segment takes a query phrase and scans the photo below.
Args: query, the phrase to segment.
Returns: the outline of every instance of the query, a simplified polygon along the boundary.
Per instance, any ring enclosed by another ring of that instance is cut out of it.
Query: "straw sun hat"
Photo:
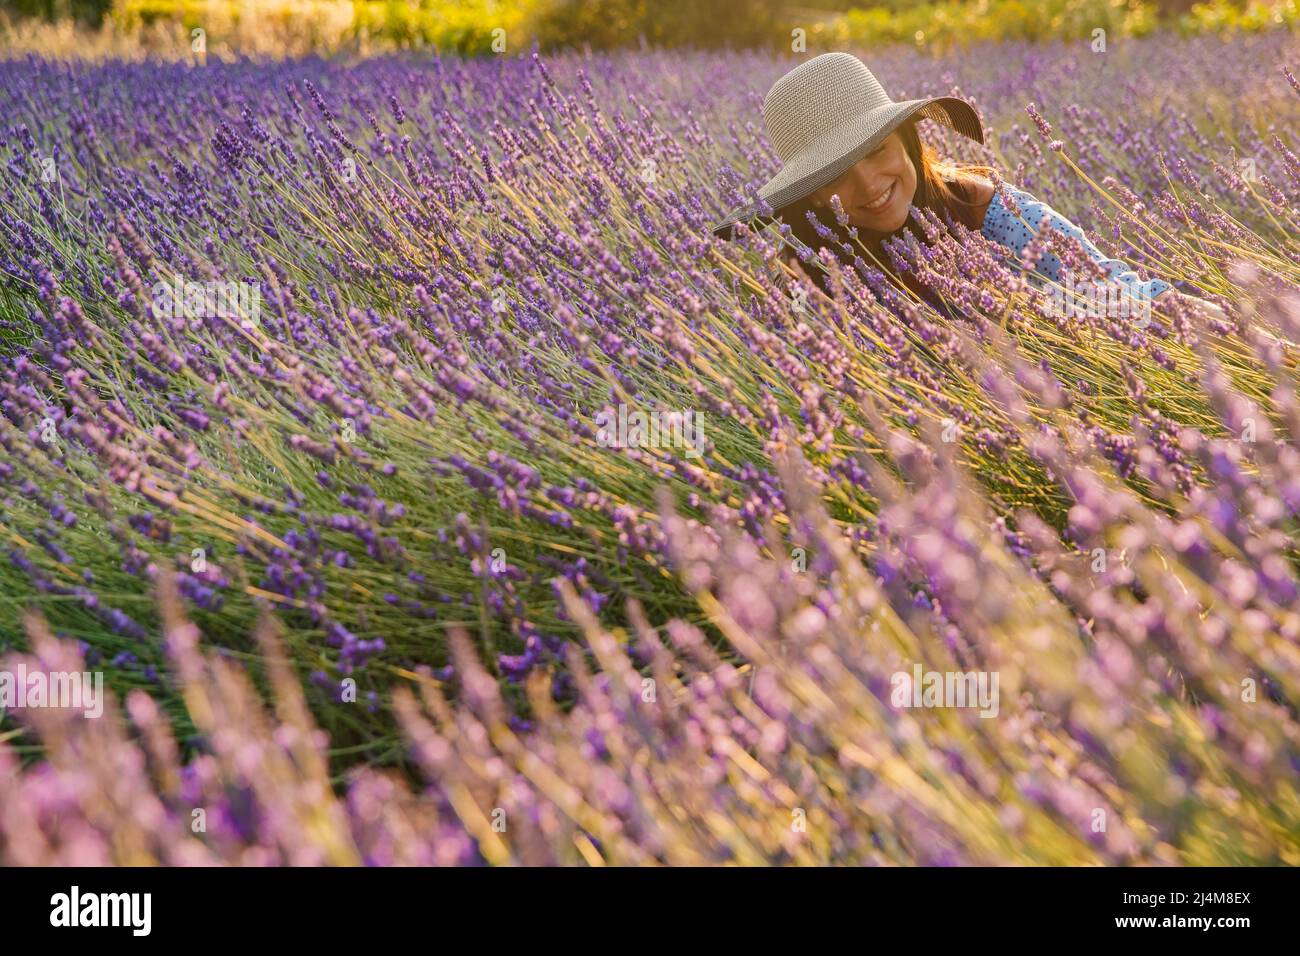
[[[778,79],[766,95],[763,106],[766,131],[783,163],[781,170],[759,189],[759,195],[774,211],[799,200],[835,180],[885,139],[893,130],[917,114],[944,124],[976,142],[984,143],[981,121],[973,107],[961,99],[946,96],[894,102],[864,63],[852,54],[839,52],[820,55],[805,62]],[[717,234],[726,236],[733,224],[759,217],[759,202],[739,206],[711,228]]]

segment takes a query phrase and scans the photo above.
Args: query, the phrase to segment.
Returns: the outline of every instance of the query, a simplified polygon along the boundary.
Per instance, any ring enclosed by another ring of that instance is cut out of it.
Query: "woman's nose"
[[[887,178],[876,173],[867,162],[861,161],[853,167],[849,186],[858,199],[869,199],[875,196],[888,185]]]

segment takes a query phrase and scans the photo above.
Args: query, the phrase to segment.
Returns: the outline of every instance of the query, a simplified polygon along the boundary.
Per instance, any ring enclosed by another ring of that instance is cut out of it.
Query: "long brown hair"
[[[917,186],[912,205],[918,209],[931,211],[945,224],[959,222],[976,232],[981,226],[985,204],[976,198],[974,178],[991,173],[991,167],[967,164],[958,166],[944,163],[930,145],[922,142],[913,119],[897,129],[907,154],[917,172]],[[778,210],[778,216],[789,225],[793,237],[816,252],[823,247],[829,247],[844,260],[843,243],[853,244],[845,228],[839,226],[830,210],[819,210],[818,221],[831,232],[829,237],[823,238],[808,220],[808,212],[813,209],[811,199],[805,199]],[[885,240],[909,231],[924,243],[925,237],[914,212],[910,212],[901,228],[890,234],[872,233],[864,229],[858,229],[858,240],[872,256],[864,258],[868,265],[877,265],[890,280],[936,305],[933,293],[922,285],[911,272],[896,273],[882,247]],[[829,294],[827,275],[821,268],[807,269],[809,276],[821,289]]]

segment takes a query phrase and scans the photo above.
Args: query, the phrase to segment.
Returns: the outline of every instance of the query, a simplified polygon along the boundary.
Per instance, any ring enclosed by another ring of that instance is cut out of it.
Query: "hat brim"
[[[891,103],[853,118],[819,137],[784,164],[779,173],[758,189],[762,200],[737,207],[711,228],[712,233],[727,238],[734,226],[744,221],[769,221],[775,218],[781,208],[801,199],[838,178],[902,124],[917,115],[936,121],[977,142],[984,144],[982,124],[974,108],[962,99],[947,96]],[[764,204],[774,212],[765,215],[760,213]]]

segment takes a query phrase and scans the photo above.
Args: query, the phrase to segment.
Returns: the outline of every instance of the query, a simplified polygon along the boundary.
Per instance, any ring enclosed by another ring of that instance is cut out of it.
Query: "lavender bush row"
[[[877,529],[878,561],[896,574],[869,574],[825,510],[798,454],[781,457],[781,476],[799,542],[817,558],[805,573],[788,554],[764,555],[724,512],[709,526],[682,517],[663,499],[666,544],[702,614],[746,661],[738,666],[719,656],[698,626],[680,619],[653,628],[634,602],[628,629],[605,630],[567,581],[560,590],[600,673],[570,644],[567,662],[579,690],[573,708],[561,712],[540,672],[527,679],[534,726],[514,728],[498,684],[463,631],[451,637],[460,677],[454,706],[431,678],[394,693],[395,711],[428,787],[415,794],[399,776],[361,767],[337,796],[331,786],[326,736],[314,724],[270,617],[257,628],[276,711],[268,715],[242,667],[199,648],[200,633],[184,616],[172,574],[159,575],[164,647],[201,740],[200,755],[187,764],[152,696],[134,689],[125,701],[134,735],[110,705],[107,720],[85,720],[75,708],[24,711],[48,748],[48,762],[23,772],[0,741],[0,860],[13,864],[765,864],[1295,864],[1300,857],[1296,771],[1300,766],[1300,725],[1292,705],[1300,678],[1295,610],[1262,613],[1241,569],[1189,519],[1161,518],[1068,445],[1040,437],[1035,450],[1073,491],[1077,523],[1123,539],[1130,555],[1100,576],[1060,549],[1056,533],[1027,518],[1023,536],[1038,547],[1035,574],[1009,544],[983,531],[993,517],[954,461],[900,432],[883,432],[902,483],[879,464],[870,469],[883,504]],[[917,672],[977,674],[992,699],[914,707]],[[43,619],[32,616],[30,669],[73,673],[85,665],[73,643],[52,638]],[[927,576],[938,603],[917,603],[900,584],[909,569]]]
[[[802,799],[821,780],[823,803],[776,803],[788,812],[780,829],[713,835],[713,850],[754,861],[803,851],[773,841],[794,811],[876,814],[921,784],[921,816],[870,852],[857,821],[804,859],[1075,859],[1028,810],[1018,847],[988,842],[954,822],[953,806],[1046,803],[1047,778],[1111,789],[1104,838],[1065,829],[1113,860],[1274,860],[1294,849],[1294,368],[1299,173],[1288,118],[1297,115],[1292,36],[981,49],[936,63],[893,51],[871,57],[899,81],[899,96],[961,90],[995,131],[987,148],[932,136],[956,159],[990,162],[1088,228],[1107,251],[1216,301],[1230,321],[1205,325],[1175,302],[1145,325],[1057,310],[1003,252],[976,235],[899,245],[892,252],[954,304],[951,316],[892,292],[869,262],[826,262],[837,299],[790,293],[774,263],[778,238],[752,234],[734,245],[713,240],[706,226],[776,162],[754,129],[758,91],[787,64],[755,53],[414,62],[382,58],[348,67],[314,61],[195,69],[174,65],[1,64],[6,181],[0,206],[0,477],[9,608],[36,605],[118,692],[147,691],[178,733],[185,754],[201,754],[215,727],[169,669],[153,592],[169,573],[206,641],[232,662],[256,665],[263,651],[248,636],[266,612],[281,624],[290,661],[337,765],[409,763],[409,739],[440,787],[445,753],[393,686],[448,681],[462,689],[461,720],[491,702],[477,659],[503,695],[502,721],[521,751],[492,723],[502,772],[549,746],[573,761],[585,743],[609,763],[597,790],[628,784],[646,754],[612,736],[642,732],[640,719],[619,703],[592,703],[585,671],[620,672],[600,634],[643,633],[642,619],[707,658],[675,678],[702,708],[719,708],[705,742],[679,756],[684,782],[697,784],[692,762],[713,747],[724,756],[717,798],[764,803],[731,775],[747,757]],[[981,745],[911,734],[917,718],[956,734],[951,713],[895,714],[889,677],[921,663],[923,672],[1000,674],[997,718],[974,718]],[[598,824],[553,790],[530,798],[586,835],[555,844],[600,857],[661,856],[660,845],[626,820]],[[692,415],[686,440],[632,441],[604,430],[633,412]],[[719,687],[727,668],[749,668],[756,702],[763,662],[789,705],[765,717]],[[482,780],[446,792],[488,860]],[[803,741],[784,764],[761,755],[736,716]],[[857,607],[874,587],[898,623],[892,658]],[[1021,706],[1052,725],[1028,748],[1005,736]],[[801,504],[779,464],[794,453],[819,505]],[[1007,588],[986,587],[1005,546],[1021,563]],[[785,617],[801,614],[810,656],[805,665],[785,632]],[[1161,760],[1187,783],[1175,800],[1158,777]],[[767,607],[779,571],[797,605]],[[828,652],[861,687],[836,684]],[[866,584],[845,592],[843,559]],[[1223,716],[1232,734],[1188,723]],[[1054,249],[1083,278],[1078,250]]]

